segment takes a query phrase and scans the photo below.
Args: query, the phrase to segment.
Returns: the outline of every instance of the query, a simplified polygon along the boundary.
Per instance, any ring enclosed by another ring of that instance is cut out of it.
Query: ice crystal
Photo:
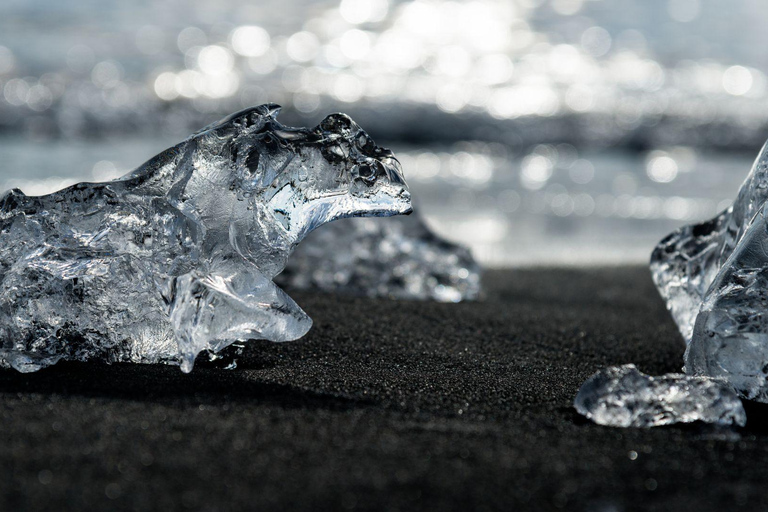
[[[670,374],[654,377],[643,374],[632,364],[616,367],[611,367],[601,370],[588,379],[580,389],[574,403],[577,411],[598,424],[617,427],[649,427],[698,421],[723,425],[746,425],[746,415],[741,401],[734,390],[725,381],[704,377],[694,377],[681,374]]]
[[[123,177],[108,183],[81,183],[47,196],[28,197],[19,190],[8,191],[0,203],[0,363],[27,373],[65,359],[171,363],[190,372],[197,354],[204,350],[215,352],[232,343],[248,339],[293,340],[307,333],[312,320],[271,279],[283,269],[290,253],[309,232],[330,221],[350,216],[387,216],[411,212],[410,198],[397,161],[390,151],[379,147],[350,118],[342,114],[329,115],[315,128],[290,128],[276,121],[277,105],[264,105],[239,112],[207,127]]]

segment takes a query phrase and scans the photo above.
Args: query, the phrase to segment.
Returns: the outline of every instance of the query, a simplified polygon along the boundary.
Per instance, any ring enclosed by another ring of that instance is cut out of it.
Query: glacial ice
[[[264,105],[241,111],[207,127],[123,177],[107,183],[81,183],[48,195],[31,198],[15,188],[0,198],[0,364],[28,373],[63,360],[99,360],[178,364],[184,372],[191,371],[196,355],[203,350],[215,352],[234,342],[255,339],[285,341],[297,339],[310,330],[311,318],[271,280],[283,269],[291,252],[308,233],[327,222],[351,216],[389,216],[411,212],[410,196],[399,165],[391,152],[380,147],[346,115],[333,113],[312,129],[287,127],[277,122],[278,105]]]
[[[732,206],[710,221],[681,228],[662,240],[652,253],[651,268],[654,280],[687,343],[685,355],[685,372],[691,374],[725,378],[743,397],[768,403],[768,227],[766,223],[768,191],[768,143],[762,149]]]
[[[480,292],[480,269],[468,249],[445,240],[432,232],[417,214],[389,219],[355,218],[341,220],[309,235],[293,254],[282,274],[275,278],[275,282],[287,289],[312,289],[376,297],[454,302],[477,299]]]
[[[696,377],[679,374],[669,374],[659,377],[654,377],[643,374],[632,364],[606,368],[597,372],[584,383],[577,394],[574,405],[578,412],[598,424],[616,427],[649,427],[698,421],[723,425],[745,426],[746,415],[741,401],[734,390],[725,381],[706,377]]]

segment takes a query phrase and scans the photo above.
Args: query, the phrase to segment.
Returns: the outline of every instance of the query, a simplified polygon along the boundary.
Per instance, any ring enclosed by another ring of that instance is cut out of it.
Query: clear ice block
[[[14,189],[0,199],[0,364],[28,373],[63,360],[99,360],[179,364],[184,371],[191,371],[196,355],[205,349],[214,352],[234,342],[252,339],[287,341],[302,337],[312,325],[310,317],[272,281],[300,241],[317,227],[337,219],[356,216],[389,216],[411,212],[410,197],[399,164],[391,152],[379,146],[345,114],[328,115],[316,128],[291,128],[277,122],[278,105],[265,105],[241,111],[207,127],[123,177],[107,183],[81,183],[46,196],[32,197]]]
[[[764,145],[732,206],[710,221],[681,228],[660,242],[652,254],[651,267],[654,280],[687,343],[685,358],[685,372],[690,374],[725,378],[743,397],[768,402],[768,286],[768,227],[766,223],[766,200],[768,196],[768,147]]]

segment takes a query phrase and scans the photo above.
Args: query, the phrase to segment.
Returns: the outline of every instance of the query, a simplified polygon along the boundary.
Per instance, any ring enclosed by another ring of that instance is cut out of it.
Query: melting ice
[[[698,421],[726,425],[736,424],[743,427],[746,423],[746,415],[741,401],[734,390],[724,381],[703,377],[695,377],[679,374],[669,374],[659,377],[654,377],[643,374],[632,364],[602,369],[588,379],[581,387],[574,404],[578,412],[598,424],[617,427],[649,427]]]
[[[576,406],[579,412],[602,424],[618,426],[650,426],[674,422],[699,420],[707,422],[745,424],[745,413],[736,395],[768,403],[768,211],[768,143],[760,152],[733,205],[709,221],[680,228],[662,240],[653,251],[651,259],[652,276],[686,343],[684,375],[673,374],[657,377],[642,376],[632,365],[602,370],[583,385],[576,399]]]
[[[191,371],[196,355],[203,350],[217,351],[238,340],[259,339],[286,341],[300,338],[311,327],[311,319],[271,279],[282,271],[291,252],[308,233],[327,222],[351,216],[389,216],[411,212],[410,198],[399,164],[390,151],[377,146],[349,117],[338,113],[327,117],[315,128],[290,128],[277,122],[277,105],[264,105],[239,112],[207,127],[123,177],[108,183],[81,183],[47,196],[31,197],[12,189],[0,201],[0,364],[28,373],[63,360],[99,360],[180,364],[183,371]]]
[[[768,226],[766,222],[768,191],[768,145],[763,147],[732,206],[713,219],[700,224],[683,227],[662,240],[653,252],[651,266],[654,280],[688,345],[685,354],[685,370],[687,374],[723,377],[744,397],[768,403]]]
[[[289,261],[285,271],[274,280],[288,289],[317,289],[330,292],[341,292],[367,296],[454,302],[477,299],[480,292],[480,269],[468,249],[444,240],[432,232],[417,214],[390,219],[362,218],[345,219],[313,233],[299,246]]]

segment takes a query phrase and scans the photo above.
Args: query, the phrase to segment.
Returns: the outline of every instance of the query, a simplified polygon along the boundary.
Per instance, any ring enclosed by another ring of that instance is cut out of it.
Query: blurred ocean
[[[734,0],[725,5],[717,0],[474,0],[470,2],[423,0],[262,1],[252,4],[230,0],[153,2],[6,0],[0,4],[0,190],[17,186],[29,194],[42,194],[81,180],[107,180],[126,172],[208,122],[246,106],[271,101],[285,106],[281,119],[288,124],[315,124],[332,110],[350,113],[380,144],[392,147],[400,158],[420,210],[434,229],[448,238],[470,245],[479,259],[488,266],[646,262],[654,243],[680,224],[709,218],[730,203],[768,132],[768,61],[765,50],[768,5],[758,0]]]

